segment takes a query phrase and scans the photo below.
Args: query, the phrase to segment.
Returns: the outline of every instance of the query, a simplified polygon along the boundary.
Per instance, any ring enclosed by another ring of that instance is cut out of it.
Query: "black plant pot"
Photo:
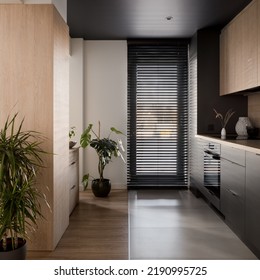
[[[18,238],[18,248],[14,250],[12,250],[12,245],[11,238],[7,238],[7,250],[5,251],[2,250],[2,240],[0,243],[0,260],[24,260],[26,259],[26,255],[27,249],[26,240],[22,239],[23,238]]]
[[[110,192],[111,188],[111,184],[109,179],[104,179],[102,180],[98,179],[94,179],[92,182],[92,190],[93,194],[97,197],[107,197]]]

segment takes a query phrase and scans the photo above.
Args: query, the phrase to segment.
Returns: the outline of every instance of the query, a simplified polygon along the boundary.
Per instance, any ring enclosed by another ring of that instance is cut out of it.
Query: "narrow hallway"
[[[29,251],[26,259],[69,260],[90,260],[167,259],[257,259],[251,252],[225,224],[219,216],[201,199],[197,199],[191,192],[183,190],[164,191],[138,190],[139,191],[112,190],[108,198],[96,198],[89,189],[88,191],[80,193],[80,202],[70,217],[70,224],[56,248],[53,252],[37,252]]]
[[[180,190],[167,191],[167,190],[145,191],[129,191],[129,258],[132,259],[222,259],[256,259],[252,252],[248,249],[215,212],[201,199],[197,199],[190,191]]]

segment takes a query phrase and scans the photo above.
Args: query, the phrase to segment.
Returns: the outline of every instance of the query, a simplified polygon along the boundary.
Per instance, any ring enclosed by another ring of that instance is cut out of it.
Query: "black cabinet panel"
[[[244,210],[245,188],[245,167],[224,159],[222,157],[221,162],[221,211],[225,217],[226,222],[241,239],[245,238],[244,237]],[[236,156],[232,155],[236,158]]]
[[[242,239],[244,238],[244,206],[242,202],[233,195],[230,191],[225,188],[222,189],[221,202],[221,212],[224,214],[226,223],[227,223],[234,232]]]
[[[203,173],[204,173],[203,168],[203,147],[205,144],[204,142],[194,138],[193,142],[192,143],[192,152],[190,156],[190,171],[191,171],[190,175],[191,182],[191,186],[195,188],[200,188],[202,187],[204,182],[204,178]]]
[[[227,146],[223,145],[222,144],[221,151],[221,158],[227,159],[227,160],[242,166],[245,166],[245,150],[243,150]]]
[[[243,203],[244,203],[245,191],[245,167],[224,159],[221,159],[221,188],[225,188],[228,189],[231,194]]]
[[[248,152],[246,154],[246,189],[245,212],[245,229],[246,241],[248,244],[257,255],[260,258],[260,155]]]

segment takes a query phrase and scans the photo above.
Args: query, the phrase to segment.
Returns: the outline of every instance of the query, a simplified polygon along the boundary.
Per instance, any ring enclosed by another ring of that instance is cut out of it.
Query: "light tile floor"
[[[140,190],[136,191],[129,191],[128,197],[129,217],[129,259],[195,259],[217,259],[221,260],[232,259],[257,259],[254,255],[223,221],[221,217],[200,198],[196,198],[190,191],[182,190],[175,190],[171,191],[165,190]]]

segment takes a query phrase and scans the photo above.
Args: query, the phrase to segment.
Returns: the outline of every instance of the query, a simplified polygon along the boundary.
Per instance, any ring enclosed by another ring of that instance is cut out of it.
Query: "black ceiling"
[[[67,19],[70,30],[71,37],[76,38],[82,38],[90,40],[114,40],[140,38],[190,38],[197,30],[211,26],[223,26],[247,5],[252,0],[67,0]],[[166,20],[167,16],[172,16],[172,20]]]

